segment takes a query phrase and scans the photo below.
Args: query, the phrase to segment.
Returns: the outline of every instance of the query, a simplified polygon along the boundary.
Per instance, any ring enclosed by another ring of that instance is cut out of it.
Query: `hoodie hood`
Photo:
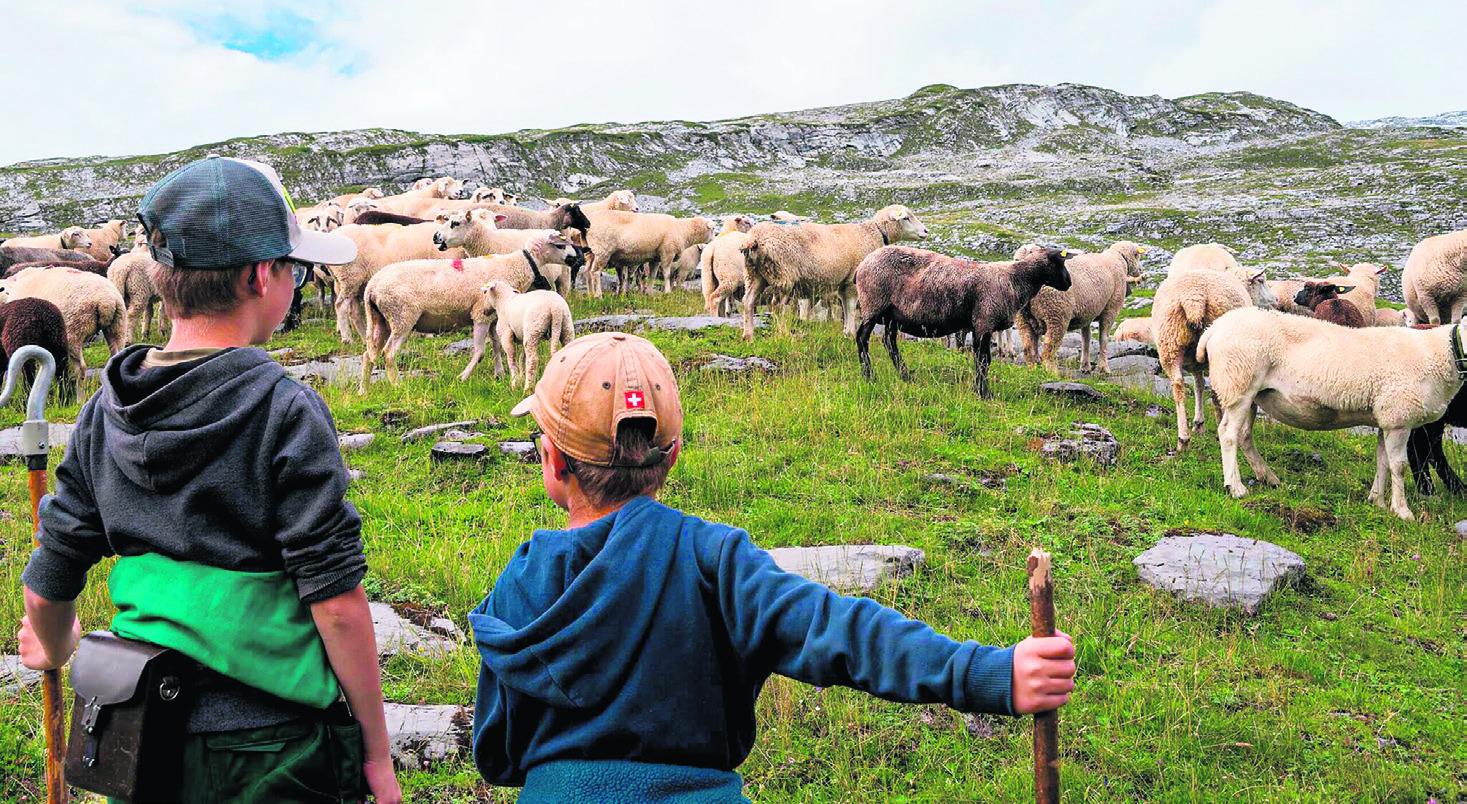
[[[225,452],[225,448],[256,416],[256,408],[268,403],[277,383],[286,376],[282,367],[259,348],[229,348],[210,356],[174,366],[143,369],[143,363],[151,346],[138,345],[122,351],[107,364],[99,404],[104,415],[105,452],[128,479],[141,487],[165,493],[178,489]]]
[[[517,551],[489,597],[468,616],[482,660],[507,687],[556,707],[599,708],[620,690],[647,638],[674,565],[677,531],[666,527],[665,507],[648,498],[639,497],[607,516],[581,528],[564,531],[539,531]],[[531,551],[538,555],[535,561],[526,560]]]

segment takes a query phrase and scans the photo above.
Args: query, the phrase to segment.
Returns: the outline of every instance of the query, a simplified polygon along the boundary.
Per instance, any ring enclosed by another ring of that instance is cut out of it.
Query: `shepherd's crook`
[[[1060,799],[1058,747],[1058,708],[1034,714],[1034,761],[1035,795],[1037,804],[1058,804]],[[1055,620],[1050,554],[1035,547],[1028,559],[1032,636],[1038,638],[1055,636]]]
[[[44,411],[46,398],[55,373],[55,363],[52,355],[40,346],[26,345],[16,350],[10,357],[3,387],[0,391],[0,408],[9,402],[27,360],[36,360],[40,366],[28,398],[25,421],[21,428],[21,451],[27,467],[34,533],[39,533],[39,504],[47,489],[47,465],[49,450],[49,430]],[[66,804],[68,794],[63,775],[65,747],[64,718],[58,668],[43,673],[43,698],[47,748],[46,765],[48,804]]]

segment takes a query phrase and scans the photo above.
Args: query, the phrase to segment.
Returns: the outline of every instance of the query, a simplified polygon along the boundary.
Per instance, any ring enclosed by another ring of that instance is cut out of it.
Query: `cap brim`
[[[513,408],[509,414],[513,417],[521,417],[531,414],[534,407],[535,397],[533,395],[524,399]]]
[[[301,229],[299,241],[287,256],[300,261],[332,265],[341,265],[352,262],[357,256],[356,243],[344,235]]]

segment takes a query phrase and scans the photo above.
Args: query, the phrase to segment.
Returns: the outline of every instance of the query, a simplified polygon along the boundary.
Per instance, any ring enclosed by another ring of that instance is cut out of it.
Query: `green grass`
[[[993,401],[975,397],[970,357],[928,342],[900,344],[915,379],[902,383],[876,346],[874,382],[861,379],[852,343],[831,323],[795,323],[789,336],[765,329],[748,345],[732,330],[650,335],[678,370],[686,411],[686,448],[663,499],[693,514],[746,527],[765,547],[859,542],[905,544],[925,550],[928,562],[915,576],[879,589],[873,596],[952,635],[992,644],[1013,643],[1029,632],[1023,559],[1036,544],[1055,553],[1058,620],[1078,646],[1078,690],[1061,715],[1062,781],[1069,801],[1453,801],[1467,794],[1463,545],[1450,526],[1467,515],[1467,502],[1408,492],[1419,522],[1406,524],[1363,500],[1374,465],[1374,441],[1341,433],[1309,433],[1260,422],[1257,442],[1285,482],[1236,502],[1222,490],[1217,443],[1210,426],[1188,454],[1168,458],[1174,423],[1168,402],[1157,418],[1146,415],[1153,400],[1102,382],[1103,401],[1075,404],[1038,393],[1043,372],[995,363]],[[467,384],[453,380],[466,358],[441,355],[453,337],[412,338],[401,363],[428,375],[357,395],[354,385],[318,387],[343,431],[374,431],[379,438],[346,461],[367,473],[348,495],[362,512],[372,594],[440,609],[462,626],[516,546],[536,527],[562,526],[565,518],[542,493],[537,468],[502,459],[477,466],[433,466],[425,443],[403,445],[396,435],[418,425],[476,417],[493,440],[527,434],[531,424],[506,415],[521,395],[482,367]],[[1027,719],[965,718],[940,707],[897,706],[846,689],[816,689],[776,677],[759,701],[761,736],[741,770],[749,797],[759,802],[1014,801],[1030,796],[1031,762]],[[1140,584],[1130,560],[1175,530],[1230,532],[1272,541],[1305,557],[1311,581],[1273,598],[1256,618],[1184,604]],[[30,688],[0,705],[0,801],[34,801],[41,770],[39,690]],[[0,480],[7,519],[0,522],[0,652],[12,653],[21,603],[19,575],[31,547],[23,472],[11,465]],[[467,645],[447,664],[397,657],[382,669],[389,699],[469,704],[478,663]],[[1123,446],[1116,468],[1052,463],[1038,456],[1036,442],[1078,420],[1111,428]],[[403,775],[412,802],[513,801],[513,792],[486,788],[466,762]],[[702,307],[693,293],[571,301],[576,317],[627,310],[690,314]],[[358,353],[337,343],[331,323],[317,318],[271,344],[305,356]],[[769,357],[781,367],[771,376],[725,377],[695,367],[712,352]],[[110,614],[99,568],[80,603],[84,628],[102,627]],[[923,477],[940,471],[972,484],[959,489],[930,486]],[[1322,527],[1290,524],[1296,512],[1334,514]],[[991,474],[1006,477],[1006,490],[988,491],[976,481]],[[73,420],[74,405],[51,409],[52,420]],[[14,403],[0,414],[7,426],[22,418]],[[93,345],[87,362],[100,366],[106,351]]]

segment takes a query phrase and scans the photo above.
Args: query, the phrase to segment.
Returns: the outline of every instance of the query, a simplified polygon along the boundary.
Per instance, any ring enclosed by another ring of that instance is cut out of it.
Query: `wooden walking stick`
[[[24,365],[32,359],[40,365],[28,398],[26,420],[21,428],[21,452],[27,467],[34,533],[39,533],[39,504],[48,487],[49,428],[44,413],[45,402],[55,371],[55,363],[51,354],[40,346],[26,345],[16,350],[10,357],[3,387],[0,391],[0,408],[9,402]],[[63,702],[59,669],[51,669],[43,672],[44,723],[46,734],[46,768],[48,804],[67,804],[68,794],[64,779],[65,729]]]
[[[1060,799],[1058,744],[1058,708],[1034,714],[1034,761],[1035,799],[1038,804],[1058,804]],[[1031,611],[1032,637],[1051,637],[1055,635],[1055,620],[1050,553],[1034,548],[1027,562]]]

